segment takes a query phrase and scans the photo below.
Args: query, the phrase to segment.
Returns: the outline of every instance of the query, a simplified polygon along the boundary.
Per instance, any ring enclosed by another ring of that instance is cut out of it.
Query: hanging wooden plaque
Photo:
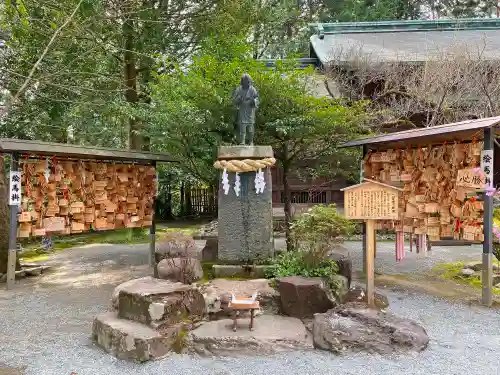
[[[476,171],[471,168],[466,169],[462,169],[457,171],[456,186],[461,187],[480,190],[484,189],[485,185],[485,180],[484,176],[482,176],[480,171]]]

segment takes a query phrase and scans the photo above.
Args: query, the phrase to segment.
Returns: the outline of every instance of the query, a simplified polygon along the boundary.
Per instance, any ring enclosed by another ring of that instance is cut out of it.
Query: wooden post
[[[156,250],[155,252],[156,244],[156,205],[157,195],[156,193],[153,199],[152,216],[152,223],[150,229],[150,233],[149,238],[150,236],[149,251],[149,264],[151,268],[152,266],[153,272],[153,277],[158,279],[158,271],[156,261]],[[153,166],[156,170],[156,162],[153,162]],[[156,183],[159,184],[159,179],[157,179]],[[157,192],[159,188],[157,185]]]
[[[374,291],[375,287],[374,278],[374,254],[376,241],[375,224],[375,220],[370,219],[366,221],[366,235],[367,239],[366,256],[365,262],[366,266],[366,285],[367,303],[370,307],[374,307]]]
[[[367,272],[366,262],[367,244],[366,223],[366,222],[363,221],[362,226],[362,241],[363,263],[363,272],[366,276]],[[363,181],[364,175],[364,159],[368,151],[367,146],[365,145],[363,146],[362,155],[363,157],[361,162],[360,169],[360,183],[364,182]],[[344,204],[346,204],[345,201]]]
[[[492,304],[492,288],[493,280],[492,282],[493,266],[492,260],[493,242],[492,238],[493,222],[493,197],[483,193],[484,207],[484,221],[483,230],[484,236],[482,262],[482,273],[481,277],[482,283],[482,303],[486,306],[490,307]],[[484,128],[484,151],[493,150],[493,136],[491,128]]]
[[[10,212],[9,243],[8,254],[7,277],[7,283],[6,287],[8,291],[14,288],[15,284],[16,259],[17,257],[17,229],[18,223],[17,218],[19,207],[16,205],[9,205]],[[19,171],[18,164],[18,156],[15,152],[11,156],[11,164],[10,169],[12,172]],[[10,191],[12,182],[9,178],[9,191]]]

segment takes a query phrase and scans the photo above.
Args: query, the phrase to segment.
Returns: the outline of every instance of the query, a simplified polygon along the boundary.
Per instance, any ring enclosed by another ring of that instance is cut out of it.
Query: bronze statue
[[[253,145],[255,118],[255,113],[259,103],[258,91],[256,89],[252,84],[252,78],[247,74],[243,74],[239,87],[234,91],[233,100],[237,109],[237,121],[239,137],[239,143],[244,146],[248,140],[249,145]],[[248,137],[246,136],[248,131]]]

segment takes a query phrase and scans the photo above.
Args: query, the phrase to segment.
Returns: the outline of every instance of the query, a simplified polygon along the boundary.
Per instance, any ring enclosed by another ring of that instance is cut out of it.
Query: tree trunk
[[[122,31],[125,40],[124,53],[124,76],[126,89],[125,92],[125,98],[128,103],[134,104],[138,102],[137,83],[137,76],[136,61],[134,53],[134,22],[130,19],[126,19],[123,24]],[[134,150],[143,150],[143,140],[140,133],[140,125],[135,118],[131,116],[129,120],[129,149]]]
[[[290,167],[288,157],[288,151],[286,145],[284,145],[283,153],[282,166],[283,189],[284,199],[285,226],[285,230],[287,251],[291,251],[294,247],[293,240],[291,236],[292,210],[291,193],[290,189],[289,180]]]
[[[180,189],[180,215],[178,215],[182,218],[184,218],[185,214],[185,195],[184,193],[185,189],[184,182],[181,182]]]
[[[186,183],[184,192],[185,194],[185,213],[187,217],[191,217],[193,214],[192,200],[191,193],[192,189],[192,185],[188,182],[189,183]]]
[[[9,208],[7,199],[8,189],[8,185],[5,173],[4,158],[0,155],[0,274],[5,274],[7,271],[8,259],[9,237]],[[16,270],[20,269],[19,259],[16,259]]]

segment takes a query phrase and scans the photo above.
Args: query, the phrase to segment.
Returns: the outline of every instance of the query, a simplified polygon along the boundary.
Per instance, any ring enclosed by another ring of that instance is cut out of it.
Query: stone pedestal
[[[264,192],[256,193],[255,182],[256,172],[239,173],[240,181],[240,190],[238,196],[235,191],[236,173],[228,172],[229,190],[226,195],[222,181],[222,172],[219,184],[218,205],[218,231],[219,241],[218,258],[221,263],[238,263],[268,258],[274,254],[272,219],[272,185],[270,168],[263,169],[266,186]],[[219,148],[218,160],[262,159],[274,156],[271,146],[224,146]]]

